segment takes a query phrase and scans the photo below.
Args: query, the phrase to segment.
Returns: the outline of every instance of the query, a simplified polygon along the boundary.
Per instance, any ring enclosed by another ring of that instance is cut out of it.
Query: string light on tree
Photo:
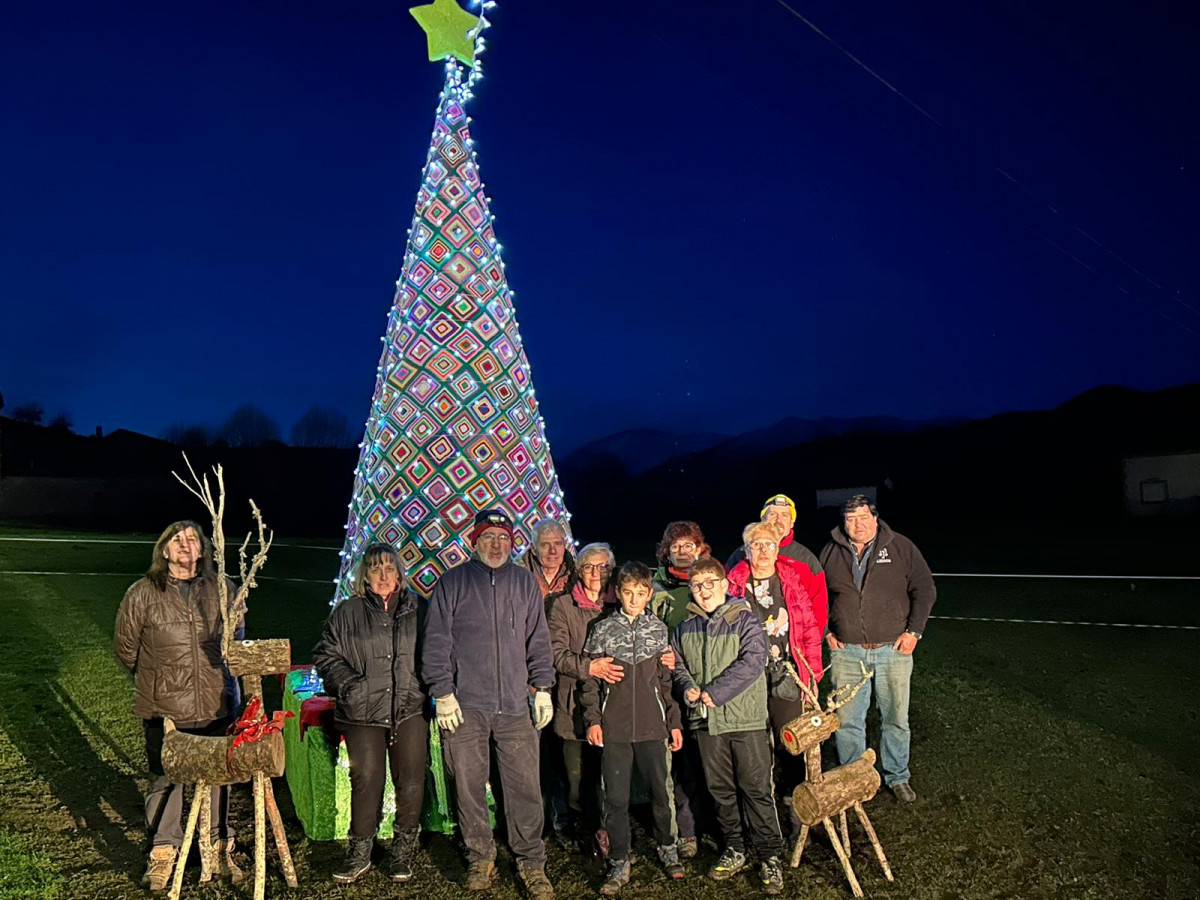
[[[426,33],[430,60],[444,60],[444,81],[386,333],[358,461],[333,604],[349,594],[351,567],[367,545],[377,541],[396,545],[413,588],[427,596],[441,573],[465,560],[470,553],[464,538],[478,509],[503,508],[516,524],[515,551],[528,548],[532,529],[543,518],[569,519],[550,452],[494,226],[465,109],[482,74],[480,62],[492,1],[471,4],[478,14],[467,12],[454,0],[435,0],[409,10]]]

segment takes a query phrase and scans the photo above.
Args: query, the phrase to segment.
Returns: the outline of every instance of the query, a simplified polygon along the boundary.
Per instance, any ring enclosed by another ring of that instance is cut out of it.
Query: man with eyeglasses
[[[471,559],[445,573],[434,586],[423,631],[422,678],[435,702],[447,766],[454,775],[459,822],[469,864],[464,886],[470,891],[488,890],[495,876],[495,839],[489,824],[486,800],[490,745],[493,741],[501,778],[509,843],[531,900],[552,900],[555,893],[545,873],[544,818],[539,778],[539,749],[537,731],[549,724],[554,714],[550,692],[556,681],[542,597],[532,573],[512,562],[513,524],[505,512],[495,509],[479,512],[467,540],[475,552]]]
[[[874,503],[865,495],[854,495],[843,506],[843,526],[832,531],[832,539],[820,554],[828,580],[830,603],[829,629],[826,639],[832,653],[832,676],[834,689],[859,681],[861,663],[875,675],[838,713],[841,724],[834,738],[842,765],[857,760],[866,750],[866,719],[873,690],[881,716],[880,760],[885,783],[899,801],[911,802],[917,798],[909,783],[910,735],[908,713],[914,650],[924,631],[937,595],[931,569],[911,540],[895,532],[880,519]]]
[[[712,554],[698,523],[690,521],[676,521],[668,524],[656,550],[659,566],[654,577],[651,609],[666,625],[670,633],[690,614],[688,608],[691,598],[689,583],[690,568],[697,559]],[[693,858],[698,851],[697,816],[712,819],[705,815],[709,802],[704,784],[702,767],[696,742],[686,737],[682,751],[672,754],[671,772],[680,858],[686,860]]]

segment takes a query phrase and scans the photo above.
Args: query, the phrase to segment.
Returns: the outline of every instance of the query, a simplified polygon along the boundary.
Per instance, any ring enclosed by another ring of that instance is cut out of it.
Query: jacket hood
[[[731,569],[727,576],[730,583],[732,596],[740,599],[745,596],[746,589],[751,573],[750,565],[748,560],[742,560]],[[799,588],[803,590],[802,578],[795,561],[787,557],[779,556],[776,561],[775,573],[786,586]]]
[[[739,597],[727,596],[726,601],[710,613],[703,610],[701,606],[693,601],[688,603],[687,610],[707,619],[724,617],[731,622],[745,609],[751,609],[747,601]]]

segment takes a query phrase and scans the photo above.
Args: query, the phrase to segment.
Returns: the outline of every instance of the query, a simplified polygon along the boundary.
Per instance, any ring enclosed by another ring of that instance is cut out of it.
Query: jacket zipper
[[[199,637],[197,633],[194,610],[195,606],[191,604],[189,590],[188,611],[189,622],[192,632],[192,642],[193,668],[194,710],[198,716],[201,705],[199,687],[199,673],[200,669],[199,648]],[[182,600],[182,591],[180,595]]]
[[[489,567],[492,595],[494,631],[494,647],[496,663],[496,683],[497,695],[496,714],[502,713],[502,693],[501,674],[499,625],[496,590],[496,581],[495,570]]]

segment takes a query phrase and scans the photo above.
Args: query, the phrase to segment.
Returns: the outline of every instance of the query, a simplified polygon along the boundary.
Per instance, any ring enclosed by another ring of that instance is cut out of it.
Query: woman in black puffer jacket
[[[374,543],[367,548],[355,572],[353,593],[332,611],[312,658],[329,694],[336,698],[335,722],[344,735],[350,760],[351,812],[347,858],[343,866],[332,874],[334,882],[352,883],[369,870],[385,780],[385,759],[390,768],[396,793],[395,833],[388,861],[388,872],[393,881],[407,881],[412,877],[423,798],[429,739],[424,694],[418,678],[418,599],[404,588],[400,559],[392,545]]]

